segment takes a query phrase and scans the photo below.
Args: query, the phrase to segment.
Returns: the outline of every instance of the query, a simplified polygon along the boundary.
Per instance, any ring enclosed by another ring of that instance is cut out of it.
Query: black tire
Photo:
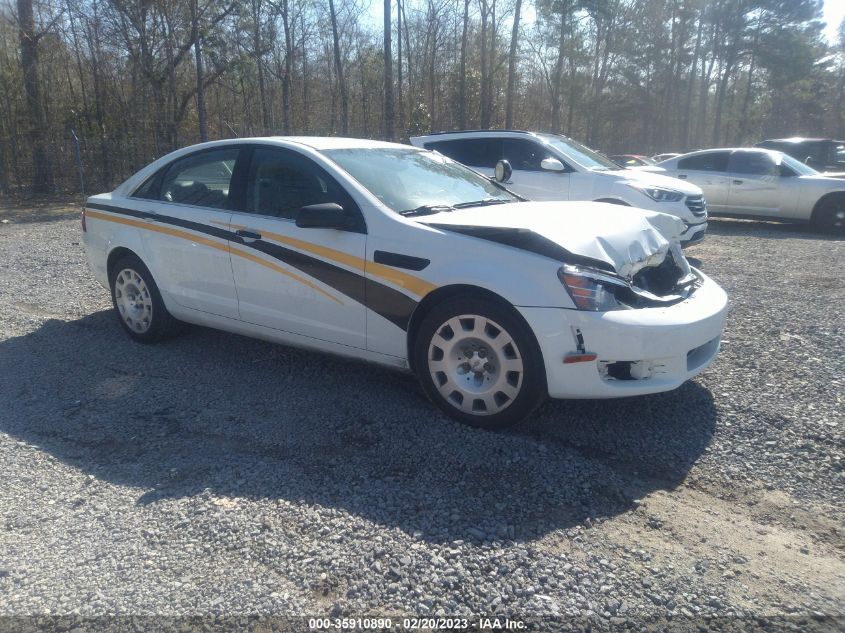
[[[845,234],[845,194],[830,196],[821,202],[813,217],[813,224],[820,230],[826,233],[839,234]]]
[[[138,257],[130,254],[121,257],[109,268],[109,282],[114,310],[123,329],[133,340],[142,343],[154,343],[173,336],[181,330],[181,323],[167,311],[151,272]],[[127,313],[125,288],[132,288],[133,296],[138,297],[137,304],[145,306]],[[127,276],[135,275],[132,280],[127,281]],[[149,313],[145,313],[148,305]]]
[[[547,395],[546,376],[541,352],[533,334],[518,313],[511,307],[486,298],[465,297],[449,299],[434,307],[422,320],[413,345],[414,365],[420,383],[427,396],[450,417],[470,426],[492,430],[501,429],[521,421],[532,413]],[[456,334],[447,322],[455,319],[463,330]],[[521,372],[508,370],[521,365]],[[459,339],[448,338],[450,332]]]

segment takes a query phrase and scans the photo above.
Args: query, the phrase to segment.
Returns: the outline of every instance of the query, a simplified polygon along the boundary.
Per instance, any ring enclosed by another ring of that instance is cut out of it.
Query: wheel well
[[[816,222],[817,218],[817,214],[821,209],[825,203],[829,200],[841,197],[845,198],[845,191],[841,191],[837,192],[833,192],[826,194],[818,200],[813,209],[810,220],[812,222]]]
[[[498,294],[483,288],[466,284],[456,284],[438,288],[424,297],[413,313],[409,322],[406,346],[409,368],[414,371],[413,349],[419,327],[427,314],[432,308],[442,302],[454,297],[474,297],[486,299],[499,304],[512,312],[526,327],[528,332],[533,336],[533,332],[524,318],[512,304]],[[539,347],[535,339],[535,344]]]
[[[108,256],[106,270],[110,278],[113,265],[120,259],[125,256],[130,255],[137,257],[135,253],[129,249],[124,247],[117,247],[110,252]],[[111,278],[108,282],[111,283]]]
[[[626,202],[622,200],[611,198],[603,198],[601,199],[594,200],[594,202],[600,202],[619,205],[622,206],[632,206]]]

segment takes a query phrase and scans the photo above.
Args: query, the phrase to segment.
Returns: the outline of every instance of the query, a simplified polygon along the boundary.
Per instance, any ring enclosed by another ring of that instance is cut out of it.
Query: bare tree
[[[521,6],[523,0],[516,0],[514,11],[510,48],[508,60],[508,79],[506,97],[506,112],[505,127],[509,129],[513,127],[514,96],[516,73],[516,68]]]
[[[44,32],[36,33],[32,0],[18,0],[18,25],[20,45],[20,63],[27,106],[28,124],[28,135],[33,153],[32,188],[33,193],[49,193],[52,189],[52,174],[48,157],[45,134],[47,127],[46,114],[40,86],[40,71],[38,43]]]
[[[384,51],[383,55],[384,63],[384,128],[383,133],[386,140],[395,140],[395,121],[394,92],[392,66],[392,55],[391,36],[392,32],[391,21],[391,0],[384,0]]]

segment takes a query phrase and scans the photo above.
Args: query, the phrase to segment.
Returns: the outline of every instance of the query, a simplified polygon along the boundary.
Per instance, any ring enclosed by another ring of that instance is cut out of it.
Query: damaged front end
[[[626,267],[626,276],[605,270],[581,265],[565,264],[558,270],[558,276],[578,309],[598,312],[672,305],[688,298],[702,282],[699,277],[689,265],[679,246],[676,242],[655,256]]]

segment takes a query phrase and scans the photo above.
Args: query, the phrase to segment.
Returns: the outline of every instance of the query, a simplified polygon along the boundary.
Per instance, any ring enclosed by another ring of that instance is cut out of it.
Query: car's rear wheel
[[[112,298],[115,311],[123,328],[134,340],[144,343],[152,343],[174,335],[179,329],[179,322],[167,311],[151,273],[139,258],[133,255],[127,255],[122,257],[112,265],[109,276]]]
[[[814,223],[819,229],[829,233],[841,234],[845,233],[845,195],[835,195],[823,200],[819,207],[814,215]]]
[[[419,328],[414,347],[414,365],[423,388],[431,400],[452,417],[471,426],[489,429],[503,428],[524,419],[538,406],[546,394],[545,373],[540,350],[529,328],[513,309],[490,300],[479,298],[455,298],[438,305],[425,316]]]

